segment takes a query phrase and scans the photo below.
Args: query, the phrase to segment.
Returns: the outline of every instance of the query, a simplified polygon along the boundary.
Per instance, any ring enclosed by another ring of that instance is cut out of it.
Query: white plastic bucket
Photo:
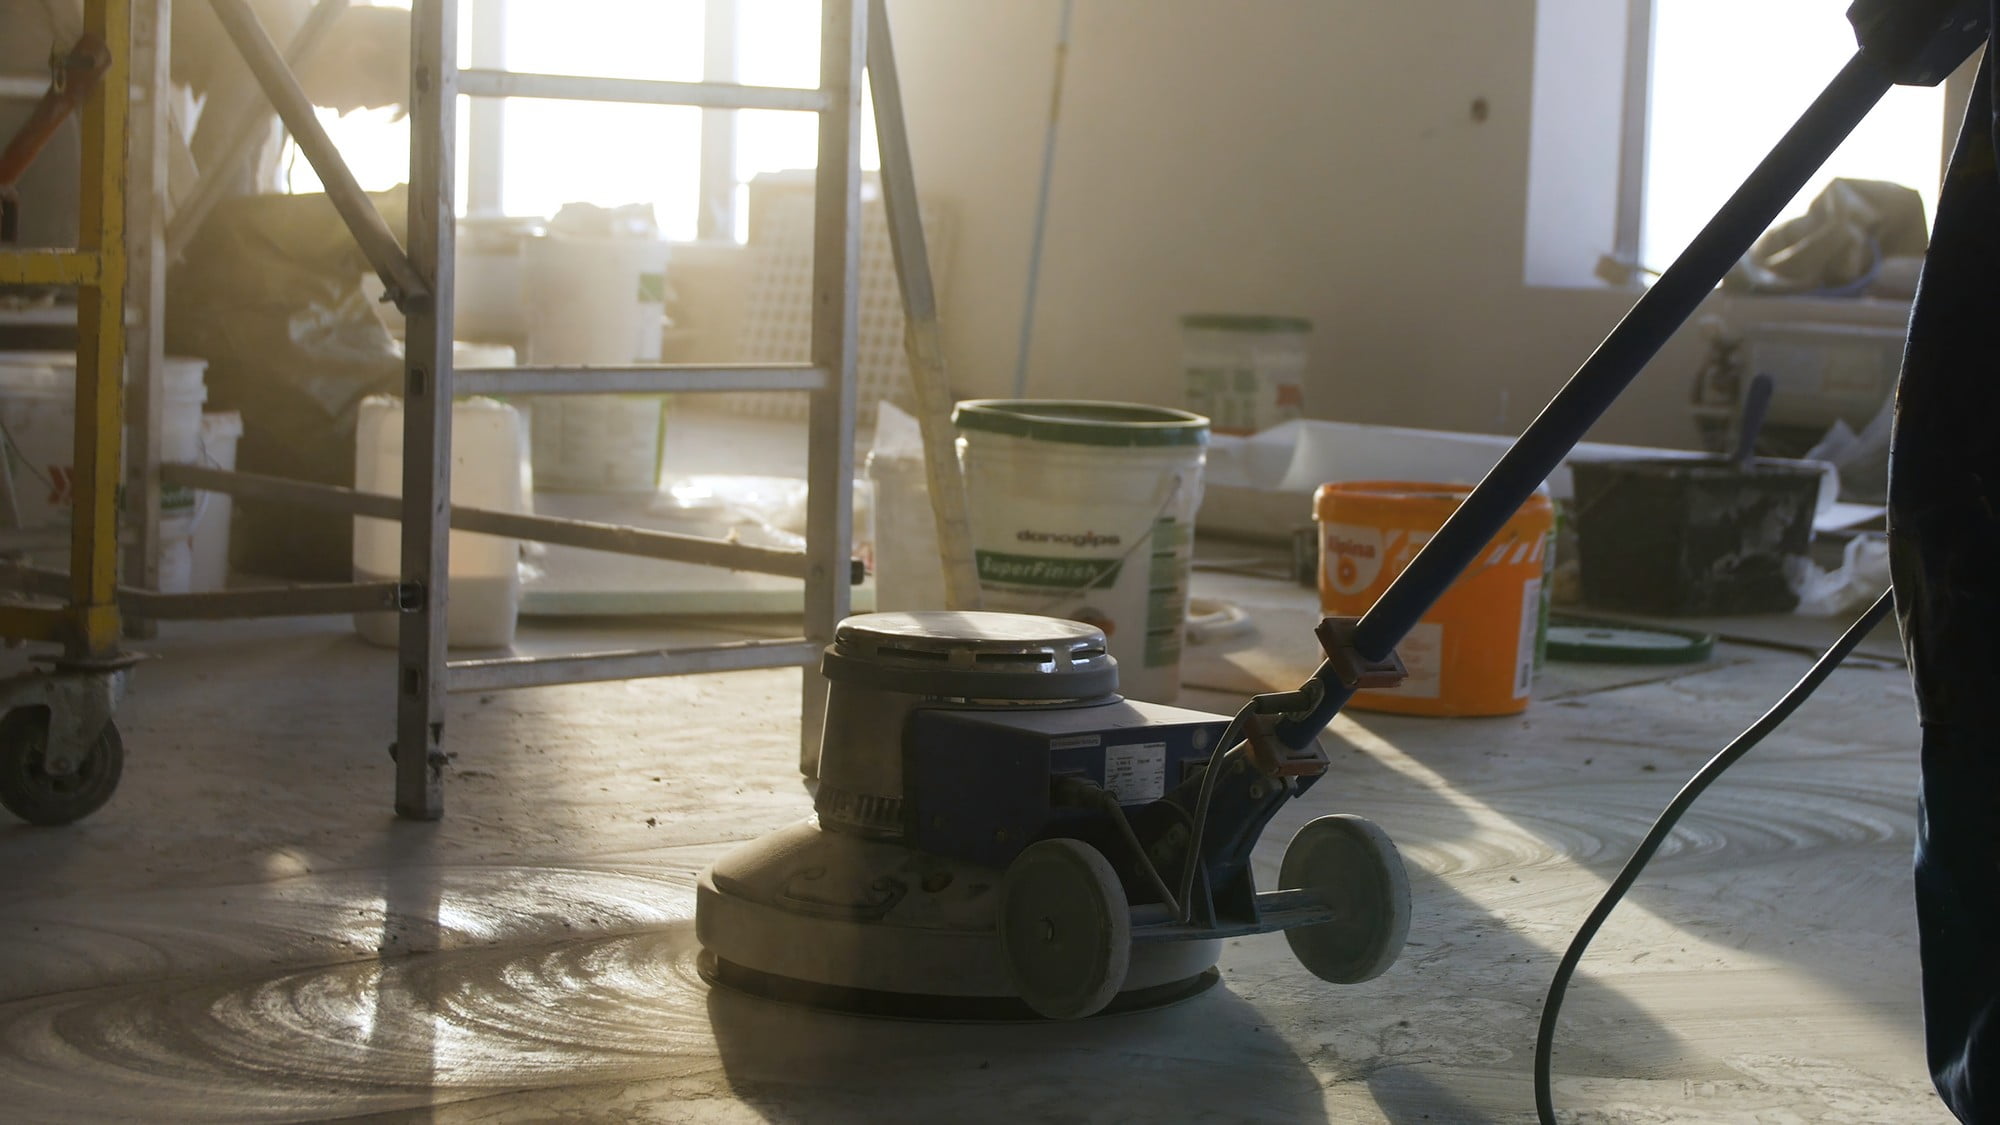
[[[447,592],[447,640],[452,647],[505,647],[513,643],[520,599],[519,547],[516,540],[459,531],[450,532],[450,569]],[[520,415],[513,407],[491,399],[473,398],[453,404],[452,503],[518,513],[530,510],[521,465],[524,445]],[[357,426],[356,489],[400,496],[403,461],[403,406],[400,399],[374,395],[362,402]],[[396,581],[400,571],[401,526],[390,521],[356,517],[354,540],[354,574],[360,582]],[[369,642],[392,648],[397,642],[397,614],[385,612],[354,615],[356,630]]]
[[[638,395],[538,396],[533,404],[532,449],[537,487],[568,491],[607,493],[651,493],[657,489],[664,444],[666,399],[661,396]]]
[[[189,589],[195,592],[215,591],[226,588],[229,572],[230,529],[233,515],[233,498],[225,493],[204,492],[199,494],[192,529]],[[201,414],[199,464],[230,471],[235,468],[238,444],[245,430],[241,414],[234,411]]]
[[[529,363],[618,365],[657,362],[661,353],[668,246],[663,240],[633,237],[581,237],[553,234],[527,240],[524,261]]]
[[[946,609],[946,595],[934,513],[930,501],[925,465],[921,458],[889,456],[876,452],[870,454],[865,468],[872,488],[872,543],[876,594],[875,608],[878,612]]]
[[[526,317],[524,245],[539,233],[545,222],[538,218],[483,216],[461,219],[458,229],[456,288],[454,311],[455,333],[463,340],[511,340],[522,336]]]
[[[625,365],[660,361],[668,245],[659,239],[606,237],[590,238],[551,234],[526,241],[527,355],[529,364]],[[539,396],[533,405],[533,461],[538,486],[563,490],[644,493],[656,489],[664,430],[663,397],[635,395]]]
[[[35,528],[69,524],[73,492],[75,413],[75,354],[49,352],[0,352],[0,438],[5,440],[7,465],[21,526]],[[202,405],[206,401],[205,360],[168,356],[164,369],[161,391],[163,404],[160,459],[167,462],[198,462]],[[162,493],[162,532],[167,535],[170,523],[192,520],[196,506],[196,493],[187,488],[167,488]]]
[[[954,413],[984,607],[1080,620],[1103,628],[1119,666],[1121,693],[1157,703],[1176,699],[1193,549],[1194,518],[1200,502],[1209,421],[1197,414],[1151,406],[1101,402],[977,400],[960,403]]]
[[[1185,382],[1188,408],[1211,418],[1216,434],[1252,434],[1304,416],[1304,381],[1312,323],[1299,317],[1196,314],[1181,317]]]

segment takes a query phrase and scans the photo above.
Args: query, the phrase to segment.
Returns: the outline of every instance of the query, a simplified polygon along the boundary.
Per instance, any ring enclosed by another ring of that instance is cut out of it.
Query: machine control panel
[[[1081,777],[1113,794],[1122,805],[1136,806],[1160,799],[1203,765],[1229,723],[1227,717],[1157,704],[1123,700],[1091,706],[921,709],[913,714],[905,734],[905,802],[912,842],[923,850],[990,866],[1002,866],[1067,812],[1051,806],[1050,780],[1061,775]]]

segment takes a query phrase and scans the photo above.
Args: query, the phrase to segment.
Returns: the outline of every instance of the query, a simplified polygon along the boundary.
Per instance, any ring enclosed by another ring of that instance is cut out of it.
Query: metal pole
[[[136,117],[131,155],[127,226],[130,266],[131,303],[138,311],[136,326],[128,336],[127,414],[127,515],[135,529],[125,562],[125,583],[147,590],[158,590],[162,485],[158,473],[163,410],[161,391],[164,360],[165,211],[170,54],[171,0],[141,0],[134,17],[133,82],[143,100],[143,112]],[[158,631],[152,622],[128,617],[125,631],[132,637],[150,637]]]
[[[812,393],[808,427],[807,549],[811,556],[805,585],[804,626],[807,641],[816,648],[831,644],[836,624],[849,613],[848,560],[852,542],[852,491],[857,382],[855,330],[858,314],[860,168],[858,158],[863,65],[866,57],[866,0],[823,0],[820,75],[826,103],[819,120],[815,205],[811,361],[836,376],[826,389]],[[809,667],[803,678],[801,718],[801,772],[816,777],[826,694],[825,680]]]
[[[953,401],[945,369],[938,312],[885,0],[867,0],[870,15],[868,57],[880,156],[883,205],[905,310],[907,350],[925,452],[926,481],[944,570],[946,609],[978,609],[980,589],[973,553],[966,492],[955,454],[955,435],[950,421]]]
[[[1046,218],[1056,144],[1074,0],[1063,0],[1061,12],[1049,112],[1031,241],[1031,251],[1027,276],[1014,382],[1014,398],[1025,398]]]
[[[210,0],[217,16],[325,187],[326,194],[369,262],[384,282],[388,296],[400,308],[412,299],[430,296],[412,263],[326,133],[302,87],[244,0]],[[413,134],[421,125],[413,103],[411,117]],[[424,97],[424,91],[413,88],[412,99]],[[455,51],[456,23],[452,24],[452,46]],[[413,69],[420,73],[423,67],[413,59]],[[455,137],[446,141],[447,150],[455,144]]]
[[[1677,260],[1660,277],[1360,621],[1353,637],[1354,648],[1366,660],[1383,660],[1563,460],[1594,423],[1703,300],[1888,89],[1892,78],[1869,56],[1857,52]],[[1319,704],[1308,714],[1284,719],[1275,726],[1278,740],[1295,750],[1310,745],[1351,695],[1329,662],[1314,675],[1323,690]]]
[[[652,558],[792,578],[804,578],[809,558],[802,552],[615,524],[539,516],[452,505],[448,510],[450,526],[456,530],[522,540],[564,545],[636,557]],[[285,505],[301,505],[394,521],[403,519],[403,502],[395,496],[238,471],[188,465],[163,466],[160,477],[167,482]]]
[[[412,265],[429,300],[411,302],[406,309],[406,353],[400,574],[408,592],[399,631],[396,737],[396,812],[402,817],[427,821],[441,816],[444,725],[452,398],[455,195],[457,0],[415,0],[411,10],[411,154],[407,241]]]
[[[167,235],[166,247],[170,260],[178,260],[207,217],[229,189],[240,168],[252,157],[267,131],[271,116],[267,105],[255,103],[256,93],[251,93],[223,111],[229,114],[224,134],[231,138],[218,162],[204,169],[195,194],[177,213]],[[283,56],[288,67],[294,70],[310,59],[333,24],[349,6],[349,0],[321,0],[288,43]]]
[[[816,112],[825,108],[826,96],[822,90],[706,82],[687,82],[469,69],[460,72],[460,93],[477,98],[531,98],[658,105],[688,106],[705,109],[763,109],[797,112]]]

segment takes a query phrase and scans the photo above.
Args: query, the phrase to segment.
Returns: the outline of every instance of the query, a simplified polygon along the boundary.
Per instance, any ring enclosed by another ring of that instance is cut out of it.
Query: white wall
[[[1203,310],[1302,314],[1317,324],[1308,408],[1317,417],[1455,429],[1519,431],[1631,303],[1631,293],[1529,288],[1522,282],[1535,0],[1077,0],[1028,394],[1178,402],[1178,314]],[[943,327],[955,386],[969,395],[1010,394],[1060,0],[891,0],[920,188],[954,207],[957,236]],[[1596,439],[1678,445],[1694,441],[1685,401],[1699,346],[1686,331],[1597,428]],[[1483,124],[1470,111],[1479,97],[1491,108]]]

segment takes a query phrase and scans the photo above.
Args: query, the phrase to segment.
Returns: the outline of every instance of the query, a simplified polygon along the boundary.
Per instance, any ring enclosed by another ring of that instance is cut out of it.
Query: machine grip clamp
[[[1315,777],[1324,773],[1330,764],[1328,757],[1315,739],[1302,749],[1289,748],[1277,737],[1276,726],[1281,716],[1275,714],[1253,713],[1247,717],[1245,739],[1251,764],[1263,775],[1276,778]]]
[[[1353,637],[1360,618],[1325,616],[1315,631],[1330,666],[1342,685],[1350,690],[1394,688],[1401,685],[1407,675],[1407,669],[1394,649],[1383,659],[1375,660],[1364,657],[1354,646]]]

